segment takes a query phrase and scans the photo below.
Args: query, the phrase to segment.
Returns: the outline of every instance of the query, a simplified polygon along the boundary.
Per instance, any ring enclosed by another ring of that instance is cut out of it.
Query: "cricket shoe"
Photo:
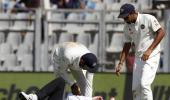
[[[36,94],[27,94],[24,92],[20,92],[19,95],[20,100],[38,100],[38,98]]]

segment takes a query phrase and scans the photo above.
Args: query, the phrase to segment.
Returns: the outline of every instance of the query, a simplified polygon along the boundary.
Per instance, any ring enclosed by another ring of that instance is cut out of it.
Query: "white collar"
[[[140,15],[139,11],[138,14],[135,24],[136,25],[139,23]]]

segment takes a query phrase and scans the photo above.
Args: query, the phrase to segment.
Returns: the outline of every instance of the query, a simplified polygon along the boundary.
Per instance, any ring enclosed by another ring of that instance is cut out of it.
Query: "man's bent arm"
[[[160,28],[160,30],[159,28],[157,32],[156,30],[156,36],[153,42],[149,48],[147,48],[153,51],[160,42],[164,36],[165,34],[162,28]]]
[[[155,36],[154,40],[147,50],[145,51],[141,59],[144,61],[148,60],[150,55],[152,52],[157,46],[163,38],[165,34],[162,28],[161,28],[157,30],[156,33],[156,38]]]

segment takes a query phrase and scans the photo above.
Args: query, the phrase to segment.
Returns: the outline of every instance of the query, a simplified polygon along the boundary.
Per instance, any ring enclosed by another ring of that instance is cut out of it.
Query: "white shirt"
[[[70,95],[72,96],[68,96],[66,100],[92,100],[92,97],[88,97],[82,96]]]
[[[155,17],[151,15],[147,14],[142,14],[138,13],[138,15],[137,19],[135,23],[129,24],[126,23],[124,29],[125,38],[125,42],[134,42],[136,47],[136,55],[137,57],[141,57],[146,50],[147,50],[154,40],[154,39],[156,35],[156,31],[161,28],[161,26]],[[160,44],[158,44],[158,45],[153,51],[150,57],[160,52]]]
[[[79,67],[79,63],[81,56],[87,53],[91,53],[90,52],[84,45],[78,43],[72,42],[66,42],[62,44],[58,45],[54,52],[53,57],[53,62],[55,66],[54,65],[54,70],[56,74],[62,77],[65,81],[71,85],[75,82],[71,80],[69,76],[67,71],[68,69],[77,70],[83,70]]]

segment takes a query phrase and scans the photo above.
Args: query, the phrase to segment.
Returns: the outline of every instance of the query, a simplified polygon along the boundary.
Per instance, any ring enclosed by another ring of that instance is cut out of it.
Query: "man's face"
[[[126,23],[131,24],[133,22],[133,18],[132,14],[129,14],[129,15],[124,18],[123,18]]]
[[[79,67],[85,70],[89,69],[88,68],[88,66],[86,65],[81,66]]]
[[[79,64],[80,68],[81,68],[85,70],[87,70],[88,67],[83,60],[84,59],[80,59],[80,63]]]

